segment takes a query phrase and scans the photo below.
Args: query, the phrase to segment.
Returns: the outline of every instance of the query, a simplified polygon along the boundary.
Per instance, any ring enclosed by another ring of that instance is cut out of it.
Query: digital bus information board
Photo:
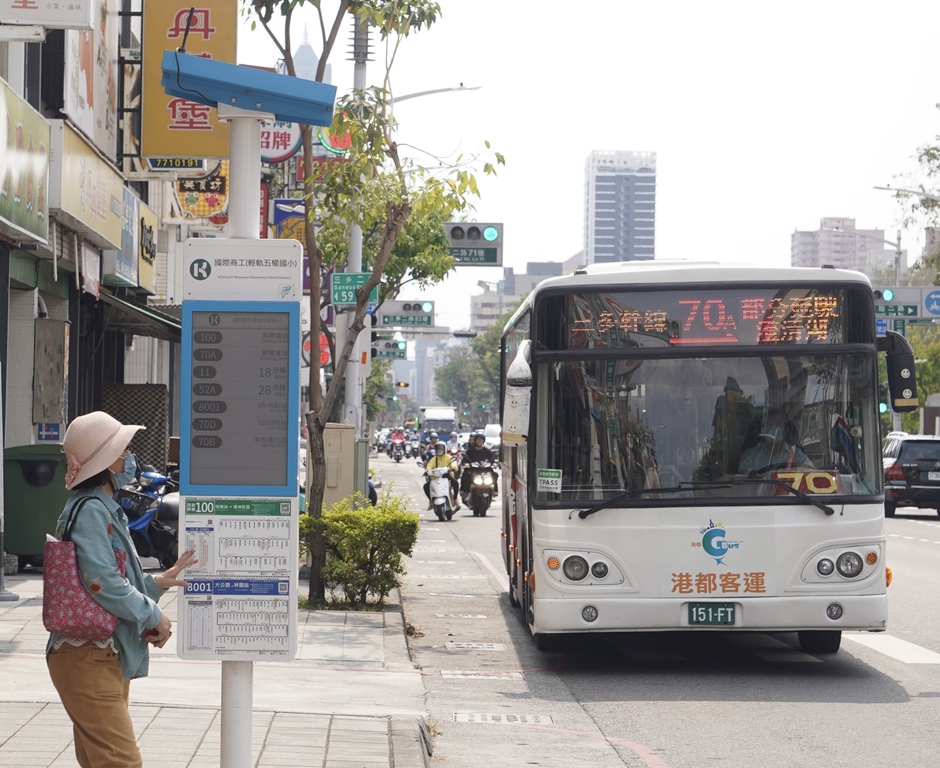
[[[299,324],[299,313],[290,311],[296,304],[279,305],[268,302],[187,302],[185,331],[190,364],[184,372],[183,387],[189,399],[191,415],[180,432],[186,451],[181,451],[181,484],[194,493],[229,494],[235,488],[248,495],[297,495],[296,472],[298,465],[298,440],[288,440],[298,416],[299,368],[299,333],[291,327]]]
[[[186,570],[187,588],[180,593],[178,654],[184,658],[240,661],[293,658],[296,648],[298,545],[298,471],[301,340],[299,300],[277,301],[184,300],[180,470],[181,506],[180,549],[195,549],[198,562]]]

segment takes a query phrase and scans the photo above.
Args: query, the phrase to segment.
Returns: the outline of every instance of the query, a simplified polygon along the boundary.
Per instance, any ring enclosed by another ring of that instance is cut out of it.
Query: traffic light
[[[373,341],[371,352],[371,359],[405,359],[407,356],[407,342],[400,340],[395,340],[387,335],[379,335],[378,339]]]
[[[417,300],[415,301],[385,301],[379,308],[377,318],[378,325],[384,327],[401,327],[405,328],[422,327],[432,327],[434,323],[434,301]]]
[[[408,382],[400,381],[399,381],[394,385],[400,388],[405,388],[410,386]]]
[[[444,225],[448,240],[448,251],[458,265],[469,265],[502,266],[503,223],[449,222]]]
[[[888,384],[887,382],[882,382],[878,388],[878,406],[880,415],[888,413],[889,409]]]
[[[890,288],[883,288],[879,289],[874,289],[874,299],[889,302],[893,300],[895,296],[894,290]]]

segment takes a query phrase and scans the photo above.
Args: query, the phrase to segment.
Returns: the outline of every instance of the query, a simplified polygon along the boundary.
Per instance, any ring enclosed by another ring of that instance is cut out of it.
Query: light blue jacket
[[[158,587],[152,575],[143,573],[129,531],[125,514],[121,507],[100,489],[78,491],[67,503],[57,522],[56,535],[61,538],[70,509],[85,496],[93,497],[78,511],[71,533],[79,569],[86,587],[95,600],[119,619],[113,638],[119,654],[124,676],[129,680],[147,676],[149,669],[149,643],[139,637],[142,632],[158,625],[163,615],[156,602],[167,591]],[[114,550],[126,551],[126,577],[121,577],[116,567]],[[51,633],[47,648],[47,655],[60,637]]]

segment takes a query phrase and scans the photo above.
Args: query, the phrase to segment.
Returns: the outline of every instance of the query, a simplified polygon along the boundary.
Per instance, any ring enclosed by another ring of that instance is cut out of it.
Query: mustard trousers
[[[142,768],[143,762],[128,709],[129,681],[124,678],[117,653],[110,648],[100,648],[91,642],[76,647],[66,643],[50,652],[47,659],[50,676],[66,711],[72,721],[76,758],[81,768]]]

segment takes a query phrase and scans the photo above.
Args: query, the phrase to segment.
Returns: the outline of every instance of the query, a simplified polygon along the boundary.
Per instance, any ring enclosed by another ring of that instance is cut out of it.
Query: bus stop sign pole
[[[260,123],[264,120],[280,119],[310,125],[327,125],[331,123],[336,86],[272,73],[189,55],[178,51],[165,51],[162,64],[164,90],[169,94],[218,108],[220,119],[230,120],[230,160],[229,235],[236,239],[259,239],[258,213],[260,198]],[[221,687],[221,742],[220,765],[230,768],[251,768],[251,757],[253,661],[223,661]]]

